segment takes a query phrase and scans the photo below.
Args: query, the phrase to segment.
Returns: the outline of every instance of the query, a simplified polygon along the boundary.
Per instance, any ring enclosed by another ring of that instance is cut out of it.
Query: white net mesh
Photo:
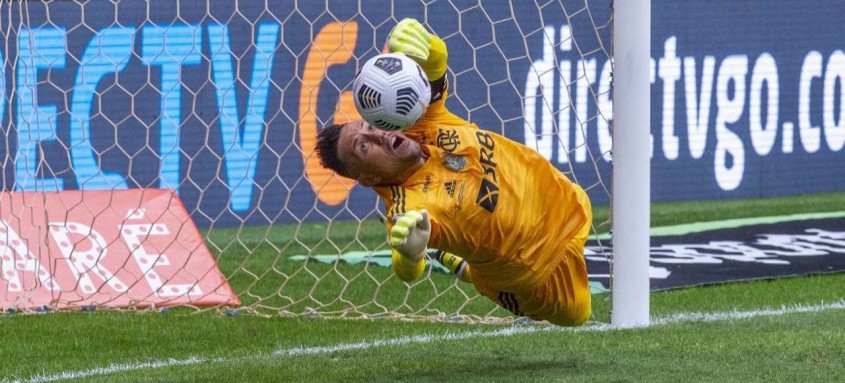
[[[0,117],[6,140],[3,149],[3,185],[6,192],[33,191],[175,189],[230,286],[246,310],[265,313],[494,319],[511,317],[434,264],[421,281],[406,285],[393,277],[381,218],[383,207],[372,192],[321,169],[313,151],[316,134],[324,125],[357,119],[350,91],[353,76],[363,61],[384,50],[384,41],[396,21],[413,16],[445,40],[450,51],[449,72],[451,94],[446,105],[458,115],[534,148],[588,190],[595,206],[606,205],[609,198],[611,10],[608,2],[577,1],[528,3],[447,1],[389,4],[374,1],[314,3],[310,2],[126,1],[3,2],[0,6],[0,59],[2,63]],[[47,248],[46,228],[20,217],[25,206],[2,206],[4,223],[26,238],[31,254]],[[95,224],[114,201],[90,195],[58,208],[66,217],[86,210]],[[25,306],[48,283],[31,275],[25,293],[11,292],[9,274],[0,275],[0,286],[6,285],[5,306]],[[52,306],[90,304],[74,285],[48,288]],[[98,292],[112,289],[110,296],[92,302],[98,305],[116,304],[132,290],[115,288],[107,276],[93,281]],[[22,251],[3,245],[3,270],[38,270],[13,264]],[[599,275],[607,272],[600,242],[587,250]],[[80,231],[69,246],[77,252],[91,242],[93,234]],[[195,276],[209,273],[174,261],[169,266]],[[140,281],[151,270],[142,268],[123,277]],[[179,241],[159,245],[157,254],[169,254]],[[104,237],[95,258],[118,239]],[[50,264],[46,254],[32,255],[32,263]],[[607,216],[599,213],[595,225],[602,231]],[[143,298],[119,306],[146,307]],[[165,218],[147,215],[152,226]],[[30,215],[57,213],[38,210]],[[82,274],[96,269],[92,263]]]

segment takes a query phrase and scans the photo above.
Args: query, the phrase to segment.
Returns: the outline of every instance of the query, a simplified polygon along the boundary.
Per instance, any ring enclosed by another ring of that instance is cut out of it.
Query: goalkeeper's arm
[[[391,53],[403,53],[417,62],[423,69],[432,85],[432,102],[437,100],[442,96],[445,85],[448,54],[445,42],[434,34],[427,31],[423,25],[414,19],[407,18],[400,21],[391,32],[388,38],[388,47]]]

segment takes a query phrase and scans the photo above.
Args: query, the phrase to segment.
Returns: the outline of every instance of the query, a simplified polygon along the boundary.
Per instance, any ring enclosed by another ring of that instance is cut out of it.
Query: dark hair
[[[340,175],[345,176],[344,165],[338,155],[338,143],[341,131],[345,124],[334,124],[325,128],[318,133],[317,140],[315,147],[315,151],[323,167],[332,170]]]

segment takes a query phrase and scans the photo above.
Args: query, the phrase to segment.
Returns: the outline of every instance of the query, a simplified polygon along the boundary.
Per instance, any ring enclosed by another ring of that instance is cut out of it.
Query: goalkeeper
[[[471,282],[480,293],[515,314],[564,326],[581,325],[591,316],[591,301],[584,255],[584,245],[591,226],[592,216],[589,198],[582,188],[572,182],[534,150],[495,133],[480,129],[475,125],[450,113],[445,107],[447,50],[443,40],[428,32],[417,20],[405,19],[395,26],[388,39],[390,52],[401,52],[418,62],[431,80],[432,98],[429,108],[416,124],[400,133],[377,130],[363,120],[329,126],[319,133],[316,150],[323,166],[375,190],[386,205],[389,239],[393,252],[393,268],[399,278],[408,282],[418,278],[424,273],[427,247],[438,249],[440,261],[463,281]]]

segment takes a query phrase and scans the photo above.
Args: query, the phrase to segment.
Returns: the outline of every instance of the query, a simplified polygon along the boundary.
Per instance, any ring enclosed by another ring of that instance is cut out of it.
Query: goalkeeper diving
[[[394,271],[401,280],[414,281],[425,271],[426,248],[438,249],[438,260],[464,281],[471,282],[480,293],[514,314],[563,326],[582,325],[591,316],[591,299],[584,256],[584,246],[592,224],[591,206],[587,194],[534,150],[498,134],[482,129],[448,111],[445,105],[447,90],[447,48],[444,41],[414,19],[404,19],[395,26],[388,38],[389,51],[405,54],[421,66],[431,84],[431,100],[425,113],[415,124],[400,132],[380,130],[363,120],[331,125],[319,132],[316,151],[323,166],[374,190],[384,202]]]

